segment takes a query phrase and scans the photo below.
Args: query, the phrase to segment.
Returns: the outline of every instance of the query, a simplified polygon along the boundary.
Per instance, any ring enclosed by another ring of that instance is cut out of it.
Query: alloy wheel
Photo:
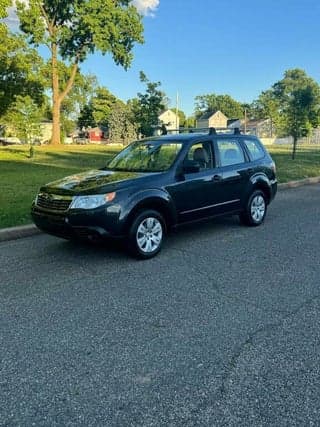
[[[152,217],[144,218],[138,227],[136,234],[136,241],[139,248],[143,253],[149,254],[154,252],[158,249],[161,244],[163,236],[163,230],[161,222],[156,218]]]
[[[257,223],[260,223],[263,219],[265,214],[266,208],[266,204],[264,199],[262,195],[258,194],[252,199],[251,206],[251,216],[253,220]]]

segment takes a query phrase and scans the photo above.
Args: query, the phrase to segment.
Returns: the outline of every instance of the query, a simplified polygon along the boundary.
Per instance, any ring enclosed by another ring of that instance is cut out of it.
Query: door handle
[[[222,180],[222,176],[220,175],[216,175],[218,174],[214,175],[212,178],[212,181],[217,181],[215,182],[220,181]]]

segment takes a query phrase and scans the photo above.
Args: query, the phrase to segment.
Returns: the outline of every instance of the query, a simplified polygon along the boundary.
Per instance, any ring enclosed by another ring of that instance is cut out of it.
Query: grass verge
[[[84,146],[66,146],[52,147],[48,146],[36,147],[34,157],[30,160],[28,147],[0,147],[0,228],[26,224],[30,223],[30,206],[41,185],[77,172],[102,167],[114,154],[120,150],[121,146],[99,146],[88,145]],[[320,176],[320,147],[299,146],[296,160],[291,160],[291,146],[268,146],[269,151],[276,162],[278,179],[280,183],[316,176]]]

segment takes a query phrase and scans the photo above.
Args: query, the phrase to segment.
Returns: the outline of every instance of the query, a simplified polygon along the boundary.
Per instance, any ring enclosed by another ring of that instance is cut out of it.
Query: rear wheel
[[[152,210],[146,210],[137,215],[130,228],[129,237],[129,247],[132,253],[139,258],[144,259],[152,258],[154,256],[161,250],[165,229],[165,223],[163,218],[159,212]]]
[[[262,190],[255,190],[251,195],[248,200],[246,208],[244,212],[240,214],[240,218],[241,222],[247,225],[253,226],[257,226],[263,223],[266,215],[267,210],[267,206],[266,197]]]

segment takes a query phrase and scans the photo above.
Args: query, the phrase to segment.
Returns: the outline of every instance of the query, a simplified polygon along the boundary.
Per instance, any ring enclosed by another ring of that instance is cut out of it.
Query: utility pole
[[[178,116],[179,118],[178,113],[179,97],[179,95],[177,91],[176,98],[176,128],[177,130],[179,126],[178,125]]]
[[[244,132],[246,135],[247,129],[247,110],[245,107],[244,112]]]

